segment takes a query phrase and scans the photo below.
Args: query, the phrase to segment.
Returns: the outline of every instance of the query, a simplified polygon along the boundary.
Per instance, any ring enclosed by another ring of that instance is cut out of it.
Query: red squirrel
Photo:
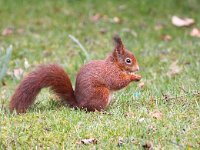
[[[100,111],[104,110],[109,104],[111,100],[110,94],[114,91],[116,91],[128,86],[129,83],[133,81],[139,81],[141,78],[141,76],[134,73],[139,70],[138,63],[135,56],[129,51],[125,48],[120,37],[118,36],[114,36],[115,47],[111,54],[107,58],[103,60],[97,60],[91,61],[81,67],[78,73],[76,78],[75,91],[73,90],[71,82],[67,74],[60,66],[53,64],[47,65],[43,65],[39,66],[36,70],[28,74],[19,85],[16,90],[11,99],[10,104],[10,111],[16,110],[17,113],[24,113],[32,105],[41,89],[48,87],[62,100],[66,102],[69,107],[84,109],[88,111]]]

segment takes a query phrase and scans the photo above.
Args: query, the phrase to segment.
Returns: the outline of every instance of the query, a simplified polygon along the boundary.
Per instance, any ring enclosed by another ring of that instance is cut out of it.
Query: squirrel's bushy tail
[[[50,88],[55,94],[61,98],[61,99],[66,101],[68,105],[74,107],[76,106],[76,102],[71,82],[67,74],[62,68],[57,65],[53,64],[49,65],[43,65],[39,66],[36,70],[27,75],[17,88],[11,99],[10,104],[10,110],[12,111],[16,109],[17,113],[22,113],[26,111],[28,107],[32,105],[41,89],[46,87],[50,87]]]

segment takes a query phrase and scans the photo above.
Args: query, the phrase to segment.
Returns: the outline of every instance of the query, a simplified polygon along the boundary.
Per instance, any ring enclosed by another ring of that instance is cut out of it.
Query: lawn
[[[193,27],[200,28],[200,0],[148,0],[138,1],[134,0],[124,1],[112,0],[108,1],[86,0],[62,0],[58,1],[48,0],[0,0],[0,50],[3,54],[8,46],[13,45],[13,52],[6,75],[0,85],[0,149],[122,149],[140,149],[144,148],[163,149],[200,149],[200,38],[189,36]],[[48,89],[44,89],[39,95],[34,105],[24,114],[18,115],[14,113],[10,113],[8,107],[11,96],[22,78],[22,70],[24,76],[40,64],[57,63],[64,67],[68,73],[74,86],[77,71],[87,61],[80,47],[68,36],[72,35],[77,38],[87,51],[91,59],[104,59],[113,49],[112,37],[116,32],[120,35],[127,48],[134,53],[138,60],[142,77],[141,82],[131,84],[126,88],[114,94],[114,101],[105,113],[95,112],[88,113],[64,107]],[[187,17],[195,19],[195,24],[188,27],[176,27],[170,22],[173,15]],[[87,145],[87,140],[93,141]]]

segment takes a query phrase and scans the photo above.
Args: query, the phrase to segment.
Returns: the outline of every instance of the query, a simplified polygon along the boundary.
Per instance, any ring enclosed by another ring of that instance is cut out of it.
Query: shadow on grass
[[[47,101],[43,102],[37,102],[30,107],[28,111],[29,112],[39,112],[37,111],[43,112],[51,110],[58,110],[62,108],[64,107],[62,106],[65,106],[63,102],[56,100],[48,100],[50,101],[45,102]]]

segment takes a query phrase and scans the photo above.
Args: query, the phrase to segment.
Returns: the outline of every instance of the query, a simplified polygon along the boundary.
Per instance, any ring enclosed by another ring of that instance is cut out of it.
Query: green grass
[[[171,18],[173,15],[184,16],[194,18],[196,22],[193,27],[200,27],[200,2],[197,0],[170,0],[164,1],[152,0],[136,1],[132,0],[128,1],[119,1],[115,0],[109,1],[86,0],[82,1],[76,0],[61,1],[19,0],[14,1],[10,0],[0,0],[0,18],[1,18],[0,29],[1,33],[6,27],[13,27],[14,33],[8,36],[4,36],[0,35],[0,46],[4,51],[9,45],[13,44],[13,54],[9,66],[8,74],[4,79],[5,86],[0,85],[0,149],[49,149],[142,149],[142,146],[148,141],[152,142],[154,149],[198,149],[200,146],[200,96],[194,93],[200,92],[200,39],[189,36],[192,27],[185,28],[177,28],[171,24]],[[54,101],[51,93],[47,90],[43,90],[38,97],[37,101],[27,113],[22,115],[11,114],[8,109],[9,100],[17,85],[20,81],[13,76],[13,70],[17,68],[22,68],[26,74],[32,70],[39,64],[53,62],[60,64],[64,67],[69,74],[74,85],[75,81],[75,76],[80,67],[84,64],[83,54],[80,49],[68,36],[70,34],[78,38],[89,53],[92,59],[104,59],[113,48],[112,36],[116,32],[120,34],[127,48],[137,56],[141,70],[142,80],[145,84],[144,88],[138,88],[136,83],[131,84],[128,88],[115,93],[115,102],[106,110],[107,114],[97,113],[89,113],[64,107],[60,102]],[[170,66],[176,59],[182,71],[173,77],[166,76]],[[96,145],[92,144],[86,145],[78,144],[81,139],[94,138],[98,141]],[[151,114],[158,109],[164,115],[159,119],[155,119]],[[103,17],[97,22],[92,22],[90,18],[99,12]],[[166,34],[171,35],[172,40],[168,42],[163,41],[160,37]],[[121,23],[113,23],[111,19],[115,17],[120,18]],[[163,24],[163,29],[155,30],[156,24]],[[30,65],[29,69],[24,67],[24,62],[26,58]],[[166,94],[174,99],[165,99],[163,94]],[[120,137],[123,139],[122,146],[118,146]],[[103,35],[99,31],[104,28],[107,32]],[[23,29],[23,33],[19,33],[18,29]]]

